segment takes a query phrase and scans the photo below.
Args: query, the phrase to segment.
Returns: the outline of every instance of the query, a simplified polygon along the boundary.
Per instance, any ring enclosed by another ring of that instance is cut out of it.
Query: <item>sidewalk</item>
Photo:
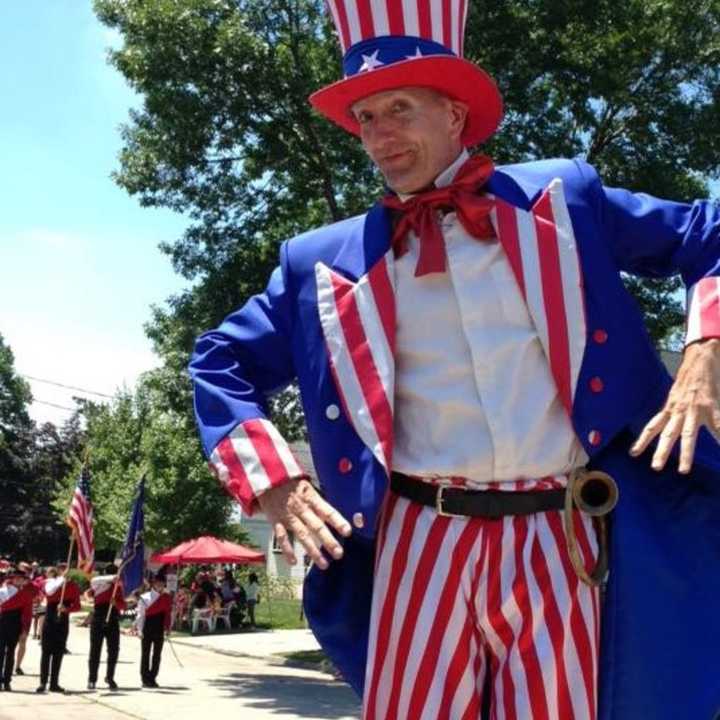
[[[169,645],[165,645],[158,681],[162,688],[156,690],[141,689],[139,675],[140,641],[136,638],[122,635],[119,662],[115,678],[120,688],[112,693],[99,681],[97,692],[86,691],[89,632],[85,629],[72,626],[68,646],[73,653],[65,657],[60,680],[68,692],[64,695],[53,694],[37,695],[40,650],[38,641],[28,640],[28,652],[22,667],[28,675],[13,678],[13,693],[0,693],[0,720],[203,720],[210,717],[241,717],[245,720],[352,720],[360,717],[359,702],[351,688],[324,672],[285,665],[281,653],[318,650],[312,634],[305,630],[245,633],[173,638],[173,646],[183,667],[179,665]],[[99,677],[104,677],[102,664]]]

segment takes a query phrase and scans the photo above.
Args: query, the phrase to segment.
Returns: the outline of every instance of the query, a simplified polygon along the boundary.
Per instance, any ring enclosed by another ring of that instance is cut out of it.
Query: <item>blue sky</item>
[[[15,353],[18,372],[109,393],[124,384],[132,385],[138,374],[157,363],[142,329],[152,303],[158,303],[184,286],[157,247],[160,241],[178,238],[187,224],[184,218],[170,212],[144,209],[110,179],[120,147],[118,126],[126,120],[129,107],[139,101],[105,60],[106,48],[119,40],[94,17],[90,0],[25,0],[3,4],[0,28],[0,199],[0,331]],[[31,385],[36,398],[71,407],[71,392],[35,382]],[[38,403],[31,408],[35,419],[60,422],[70,414]]]

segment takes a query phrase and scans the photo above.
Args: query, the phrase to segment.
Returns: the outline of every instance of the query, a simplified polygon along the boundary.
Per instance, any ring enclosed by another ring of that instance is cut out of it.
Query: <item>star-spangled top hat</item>
[[[349,109],[358,100],[376,93],[404,87],[423,87],[433,89],[470,106],[463,137],[464,145],[471,146],[487,140],[496,130],[502,117],[502,99],[494,82],[482,69],[462,57],[468,0],[325,0],[336,27],[344,57],[343,64],[345,78],[314,93],[310,98],[311,104],[329,119],[355,135],[359,135],[361,129]]]

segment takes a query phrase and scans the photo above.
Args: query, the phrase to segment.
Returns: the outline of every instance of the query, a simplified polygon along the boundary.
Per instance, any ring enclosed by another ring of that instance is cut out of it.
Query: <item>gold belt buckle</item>
[[[443,517],[458,518],[467,518],[468,516],[463,514],[447,512],[443,507],[443,497],[444,491],[448,489],[465,490],[463,487],[450,485],[438,485],[438,486],[435,502],[435,508],[438,515]]]

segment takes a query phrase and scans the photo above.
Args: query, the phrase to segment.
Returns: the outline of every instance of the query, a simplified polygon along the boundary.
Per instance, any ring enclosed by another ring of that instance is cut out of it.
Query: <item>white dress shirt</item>
[[[407,253],[395,261],[396,305],[397,311],[393,470],[428,478],[464,477],[474,485],[563,474],[588,461],[562,405],[544,351],[500,241],[475,239],[466,232],[454,213],[448,213],[441,221],[447,256],[447,272],[414,277],[420,247],[418,237],[410,233]],[[465,150],[454,163],[435,180],[438,187],[448,185],[468,156]]]

